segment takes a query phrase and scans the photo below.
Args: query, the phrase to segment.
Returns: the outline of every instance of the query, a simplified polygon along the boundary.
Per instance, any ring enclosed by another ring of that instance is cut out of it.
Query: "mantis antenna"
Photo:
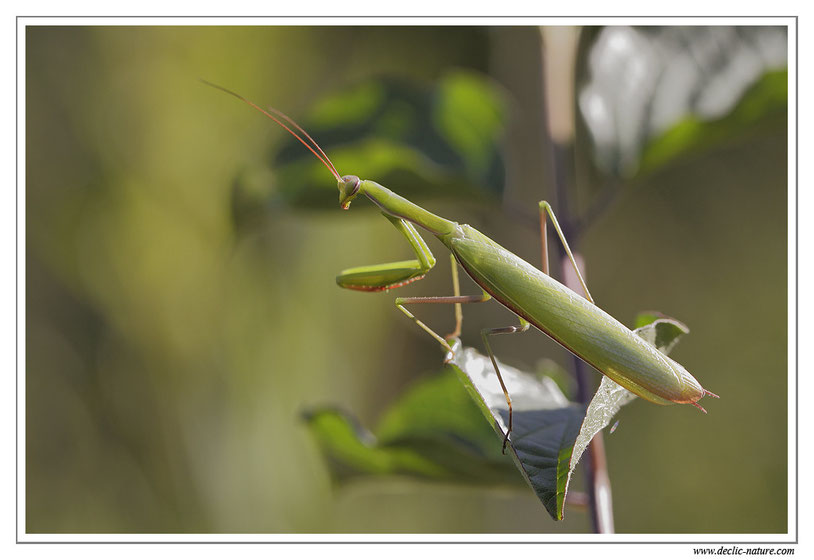
[[[199,80],[209,86],[224,92],[237,98],[263,114],[283,128],[298,140],[316,156],[329,170],[338,181],[342,183],[342,178],[331,161],[315,140],[299,125],[295,121],[279,110],[269,107],[269,112],[263,109],[251,101],[237,93],[226,88],[203,79]],[[307,138],[310,144],[275,116],[276,115],[283,119]]]

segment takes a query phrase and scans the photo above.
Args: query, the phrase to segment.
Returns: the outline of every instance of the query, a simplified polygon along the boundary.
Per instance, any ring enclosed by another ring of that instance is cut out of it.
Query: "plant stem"
[[[614,533],[614,527],[610,481],[608,473],[602,432],[598,432],[584,451],[582,464],[585,472],[589,509],[591,514],[593,533]],[[577,382],[577,401],[587,407],[592,397],[594,387],[586,364],[576,356],[572,356],[573,371]],[[565,214],[559,221],[568,239],[568,229],[573,222],[571,216],[561,210],[569,206],[560,202],[567,197],[566,181],[556,183],[560,214]],[[581,288],[575,274],[563,274],[563,284],[580,294]],[[579,254],[575,242],[569,241],[584,278],[585,274],[584,261]],[[570,261],[560,245],[560,255],[561,271],[569,270]],[[562,165],[561,158],[555,155],[568,150],[557,149],[557,145],[553,144],[555,154],[552,159]]]
[[[573,188],[570,171],[573,163],[574,129],[574,73],[576,57],[578,30],[566,28],[543,28],[541,32],[543,43],[544,82],[543,87],[546,120],[545,125],[550,147],[550,165],[555,196],[554,205],[562,228],[579,264],[582,260],[578,254],[579,238],[587,221],[577,219],[570,197]],[[611,491],[601,431],[592,439],[583,456],[583,467],[586,475],[588,502],[594,533],[610,533],[614,532]],[[573,356],[573,369],[577,383],[577,400],[587,407],[592,397],[593,387],[585,363]],[[563,274],[570,266],[562,246],[558,244],[564,284],[578,293],[581,289],[575,275]],[[584,266],[580,264],[581,272],[585,275]]]

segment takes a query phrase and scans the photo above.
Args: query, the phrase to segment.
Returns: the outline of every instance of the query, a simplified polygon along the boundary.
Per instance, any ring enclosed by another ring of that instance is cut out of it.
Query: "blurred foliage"
[[[487,75],[505,100],[506,181],[487,181],[472,156],[449,159],[456,173],[476,173],[487,185],[484,196],[425,196],[427,209],[477,227],[526,259],[539,252],[539,239],[496,202],[502,197],[510,209],[522,187],[533,201],[550,195],[547,143],[540,135],[540,49],[536,28],[416,27],[28,27],[26,28],[25,530],[32,532],[363,532],[586,532],[587,514],[574,511],[562,524],[551,521],[530,492],[493,491],[476,485],[406,483],[402,477],[361,482],[332,493],[331,477],[299,416],[303,406],[336,402],[369,426],[420,372],[438,370],[438,348],[393,310],[392,294],[357,294],[335,288],[334,273],[352,263],[389,261],[407,248],[381,217],[371,212],[295,212],[276,202],[292,184],[275,166],[295,167],[296,161],[263,164],[288,139],[272,123],[196,81],[202,76],[300,118],[321,102],[385,75],[427,94],[450,76]],[[724,397],[708,415],[682,414],[682,407],[627,406],[621,427],[606,439],[618,532],[769,533],[787,530],[787,129],[782,123],[713,147],[636,178],[644,188],[622,196],[583,237],[591,293],[610,314],[622,318],[643,307],[661,309],[693,325],[693,342],[680,346],[677,358]],[[496,344],[497,355],[521,367],[547,356],[564,363],[569,359],[541,336],[531,334]],[[512,321],[497,305],[468,310],[462,340],[477,340],[479,329]],[[369,176],[402,193],[433,166],[407,158],[406,176]],[[402,295],[447,294],[449,277],[438,270]],[[422,131],[442,138],[452,152],[476,153],[479,145],[440,129]],[[640,472],[626,465],[646,464],[671,484],[642,487]],[[432,325],[450,323],[449,310],[427,310],[421,314]],[[579,166],[574,188],[591,193],[594,179]],[[320,170],[327,205],[336,205],[333,180]],[[485,110],[474,129],[494,132],[495,114]],[[331,141],[309,130],[335,159]],[[302,161],[320,165],[300,146]],[[366,145],[362,135],[341,141]],[[578,163],[590,157],[579,143]],[[347,116],[358,119],[363,103]]]
[[[733,110],[719,119],[711,120],[703,120],[696,116],[689,116],[675,124],[659,136],[654,137],[644,150],[641,156],[640,173],[647,173],[669,163],[678,157],[692,155],[711,148],[715,145],[751,132],[757,127],[765,125],[766,121],[784,122],[787,118],[787,93],[788,75],[786,70],[767,72],[745,93]]]
[[[785,123],[787,112],[786,32],[778,27],[620,27],[595,28],[585,35],[583,84],[578,95],[581,113],[593,140],[595,161],[604,172],[630,177],[652,172],[680,157],[698,153],[714,146],[760,130],[768,122]]]
[[[338,482],[347,482],[363,475],[408,475],[446,483],[491,485],[500,484],[522,485],[523,481],[508,456],[503,456],[494,434],[456,375],[453,368],[448,368],[412,387],[387,409],[374,434],[367,431],[349,414],[330,408],[321,408],[305,414],[310,429]]]
[[[484,202],[499,199],[505,172],[499,150],[499,143],[507,110],[500,90],[483,75],[457,70],[441,75],[431,88],[416,83],[385,76],[366,80],[321,99],[300,124],[327,154],[341,174],[354,174],[365,178],[374,177],[380,183],[402,185],[400,194],[411,199],[420,199],[432,196],[449,198],[464,197]],[[276,188],[268,197],[294,207],[336,209],[336,186],[321,162],[292,137],[275,154],[270,163],[276,177]],[[234,186],[238,191],[255,189],[240,178]]]

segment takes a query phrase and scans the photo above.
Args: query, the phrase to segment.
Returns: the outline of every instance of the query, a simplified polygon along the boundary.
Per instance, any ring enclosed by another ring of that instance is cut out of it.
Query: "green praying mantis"
[[[532,325],[604,375],[641,398],[657,404],[690,404],[706,413],[698,401],[706,396],[719,397],[706,389],[682,366],[645,341],[596,305],[588,289],[550,204],[544,201],[539,203],[544,266],[539,270],[472,227],[437,216],[374,181],[361,179],[355,175],[340,175],[326,154],[304,129],[280,111],[271,108],[267,111],[237,93],[212,83],[203,81],[208,85],[234,96],[268,117],[295,137],[321,161],[337,181],[340,207],[346,211],[353,200],[361,195],[368,198],[406,239],[415,254],[415,259],[343,270],[335,279],[340,287],[362,291],[387,291],[420,280],[435,264],[436,260],[415,226],[432,234],[450,250],[456,295],[435,297],[402,297],[395,300],[396,307],[442,345],[448,352],[454,353],[448,341],[460,335],[461,325],[460,305],[496,300],[518,317],[520,325],[482,329],[481,335],[508,404],[508,427],[503,442],[504,452],[512,430],[512,404],[489,341],[490,336],[525,332]],[[584,298],[548,275],[546,226],[547,218],[551,222],[577,275]],[[444,338],[413,315],[405,306],[426,303],[455,304],[456,329]],[[455,261],[483,291],[480,295],[459,295]]]

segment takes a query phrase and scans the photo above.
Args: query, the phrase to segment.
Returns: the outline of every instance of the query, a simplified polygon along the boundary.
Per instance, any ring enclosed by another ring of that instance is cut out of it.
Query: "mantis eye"
[[[349,205],[360,189],[360,183],[361,181],[359,177],[354,175],[347,175],[342,177],[340,181],[338,182],[340,206],[344,209],[348,209]]]

